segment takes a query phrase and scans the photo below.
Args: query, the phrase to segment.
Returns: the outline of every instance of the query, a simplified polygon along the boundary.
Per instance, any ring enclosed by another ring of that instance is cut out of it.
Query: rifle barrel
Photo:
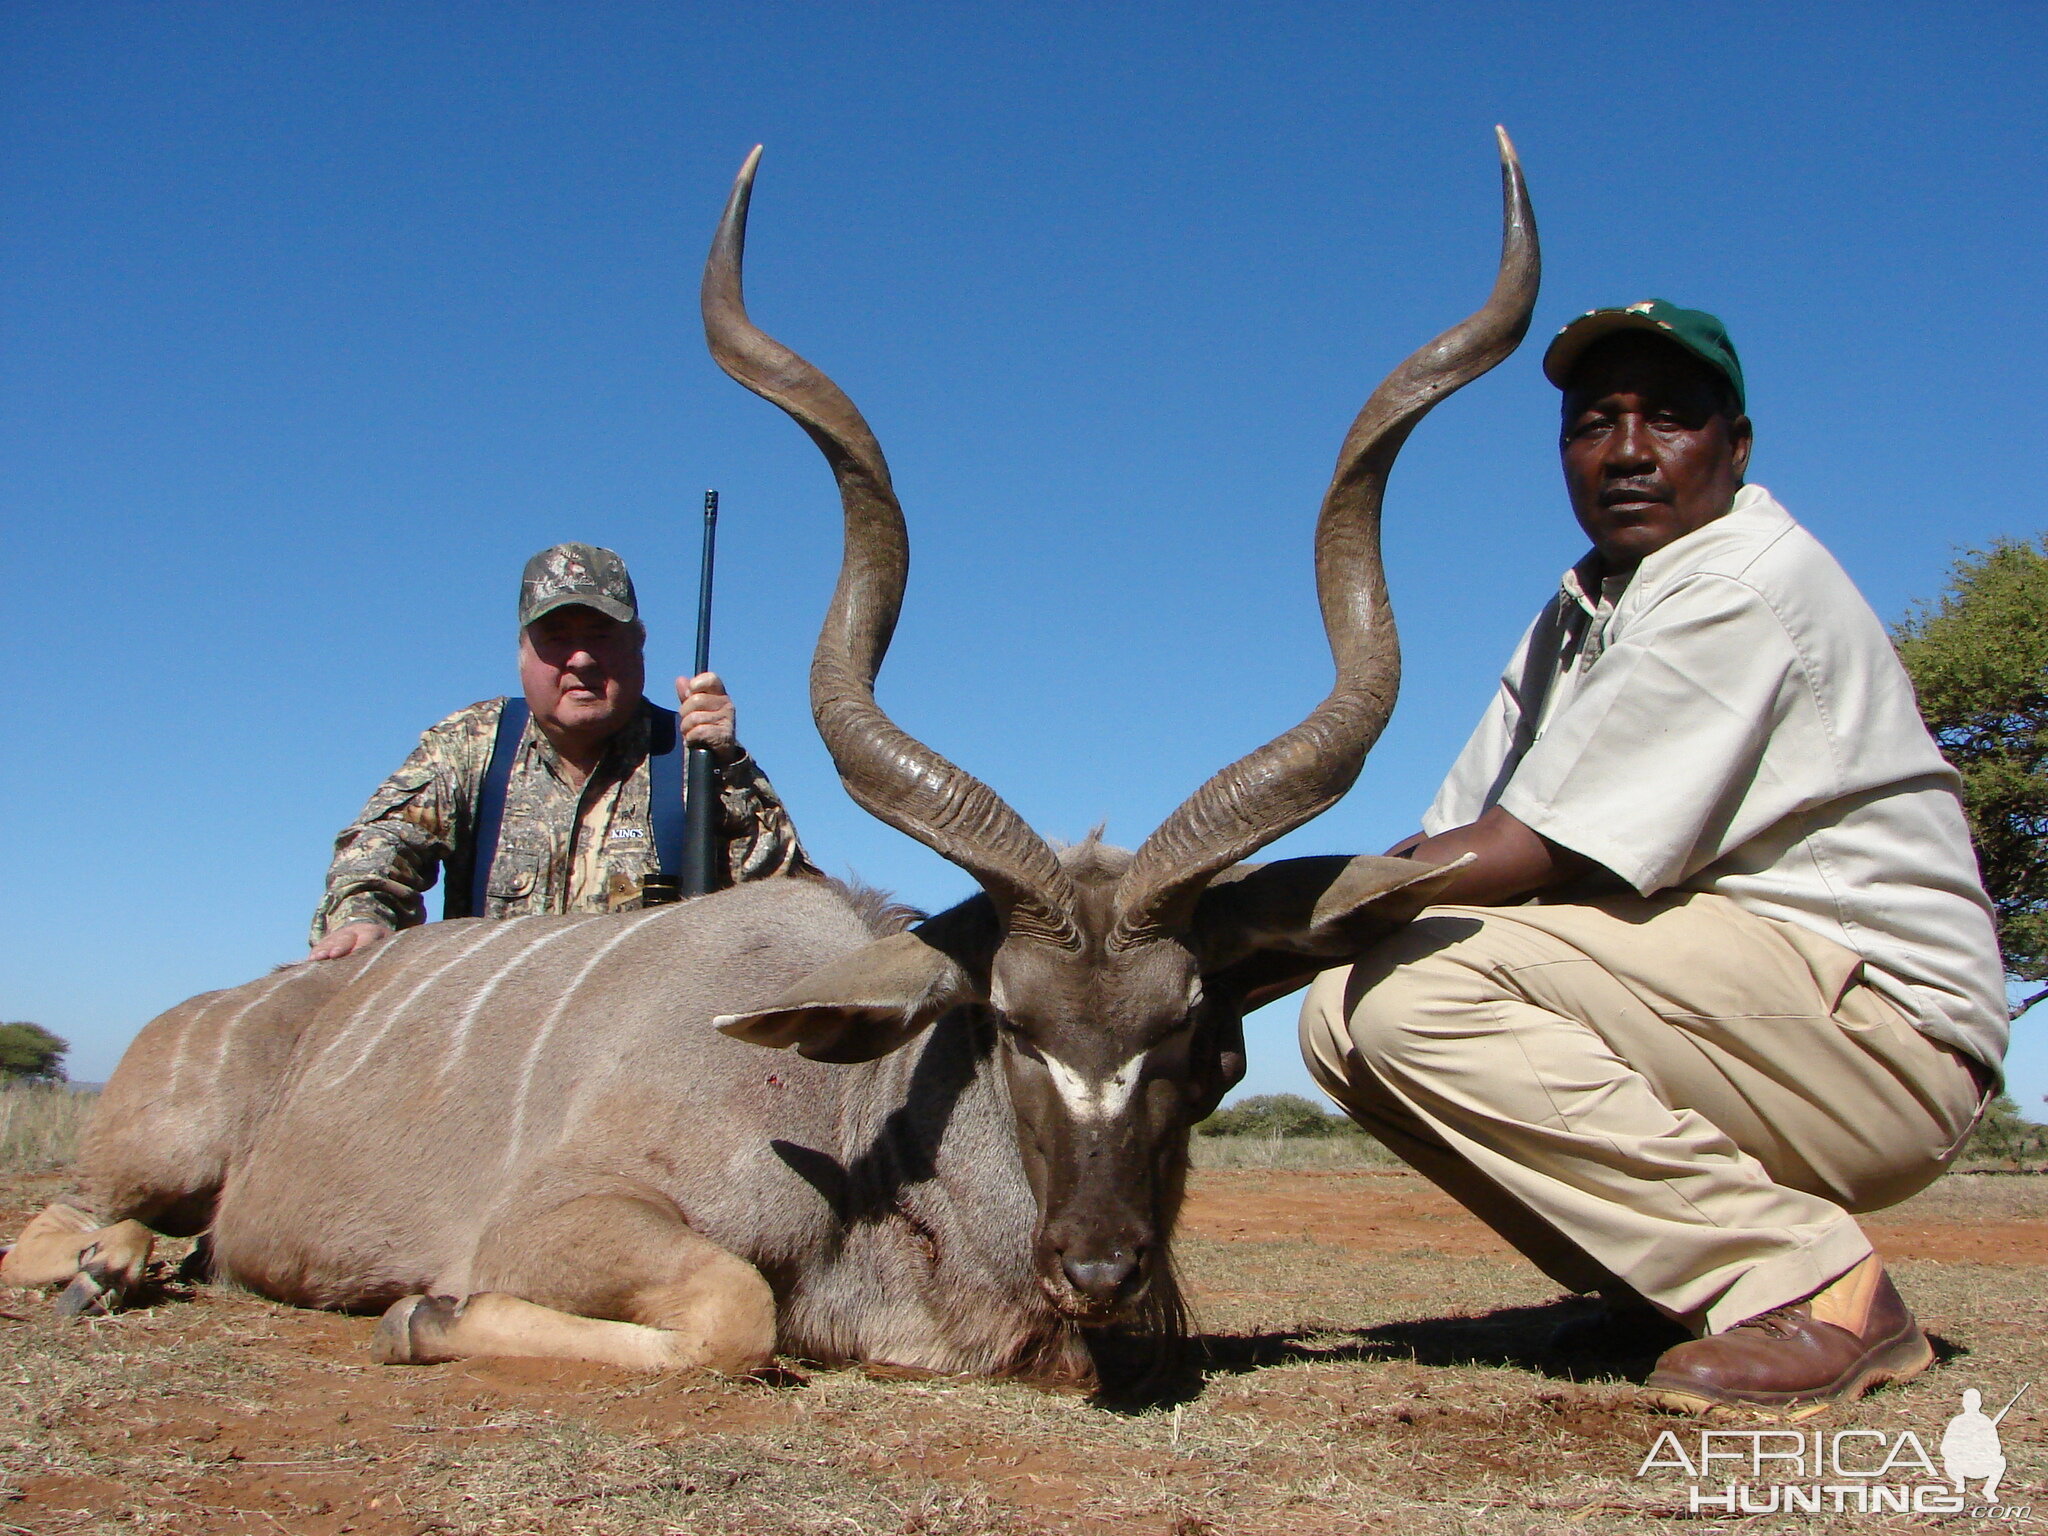
[[[711,749],[689,747],[686,759],[685,819],[681,868],[677,873],[679,894],[686,897],[706,894],[719,886],[717,848],[720,799],[716,763]],[[717,490],[706,490],[694,676],[710,671],[710,642],[716,525],[719,497]]]
[[[700,587],[695,659],[695,672],[700,675],[710,669],[710,647],[716,526],[720,494],[714,489],[705,491],[704,506],[704,526],[700,572]]]
[[[2031,1386],[2031,1381],[2022,1387],[1997,1415],[1992,1418],[1993,1426],[1999,1424],[2017,1402]]]

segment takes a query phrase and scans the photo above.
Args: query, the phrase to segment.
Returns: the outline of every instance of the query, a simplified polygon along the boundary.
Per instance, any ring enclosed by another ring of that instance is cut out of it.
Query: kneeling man
[[[737,740],[734,705],[715,672],[675,680],[680,712],[672,715],[643,697],[645,632],[630,576],[615,551],[569,542],[538,552],[523,570],[518,607],[521,696],[474,703],[430,728],[401,767],[377,789],[357,820],[338,835],[324,895],[312,921],[311,960],[342,959],[426,919],[424,893],[443,873],[449,917],[621,911],[637,908],[676,850],[657,847],[662,825],[680,831],[683,786],[681,747],[708,748],[717,764],[720,883],[815,872],[772,785]]]
[[[1563,397],[1562,462],[1573,511],[1593,544],[1525,636],[1489,709],[1415,836],[1391,851],[1438,864],[1473,855],[1439,907],[1309,992],[1301,1027],[1309,1069],[1354,1119],[1478,1215],[1560,1284],[1604,1295],[1607,1313],[1576,1330],[1579,1346],[1670,1341],[1648,1383],[1659,1402],[1689,1412],[1741,1405],[1793,1418],[1926,1368],[1932,1351],[1851,1213],[1892,1206],[1943,1172],[1996,1084],[2008,1032],[2001,960],[1952,771],[1931,741],[1883,627],[1834,559],[1760,487],[1743,484],[1752,441],[1737,353],[1715,317],[1653,301],[1585,315],[1560,332],[1543,363]]]

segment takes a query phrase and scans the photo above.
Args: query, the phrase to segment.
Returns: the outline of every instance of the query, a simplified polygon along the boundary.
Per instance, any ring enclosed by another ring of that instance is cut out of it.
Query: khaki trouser
[[[1861,980],[1858,956],[1814,934],[1752,915],[1722,896],[1696,895],[1503,908],[1436,906],[1347,968],[1323,973],[1310,988],[1301,1016],[1301,1041],[1310,1072],[1356,1121],[1481,1218],[1561,1285],[1581,1291],[1624,1282],[1696,1331],[1714,1332],[1824,1287],[1872,1251],[1850,1212],[1886,1208],[1923,1187],[1942,1171],[1972,1127],[1985,1093],[1966,1057],[1916,1031],[1896,1006]]]

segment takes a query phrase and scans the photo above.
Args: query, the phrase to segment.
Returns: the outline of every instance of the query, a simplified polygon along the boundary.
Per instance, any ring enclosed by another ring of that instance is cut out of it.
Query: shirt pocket
[[[528,851],[500,848],[492,864],[486,896],[488,916],[506,915],[506,910],[525,906],[530,903],[541,883],[541,856]]]

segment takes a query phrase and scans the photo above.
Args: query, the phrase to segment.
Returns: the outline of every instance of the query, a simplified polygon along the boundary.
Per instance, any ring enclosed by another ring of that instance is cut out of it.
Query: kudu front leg
[[[55,1303],[60,1315],[105,1314],[118,1308],[143,1275],[153,1250],[154,1233],[135,1219],[102,1226],[94,1216],[71,1205],[56,1202],[30,1220],[0,1263],[0,1284],[24,1288],[64,1286]]]
[[[517,1356],[574,1359],[644,1370],[708,1370],[740,1376],[770,1361],[776,1340],[775,1305],[769,1285],[755,1268],[691,1230],[670,1202],[651,1193],[590,1195],[566,1201],[541,1217],[495,1230],[482,1243],[469,1295],[406,1297],[387,1310],[377,1329],[376,1356],[385,1363],[427,1363],[476,1356]]]

